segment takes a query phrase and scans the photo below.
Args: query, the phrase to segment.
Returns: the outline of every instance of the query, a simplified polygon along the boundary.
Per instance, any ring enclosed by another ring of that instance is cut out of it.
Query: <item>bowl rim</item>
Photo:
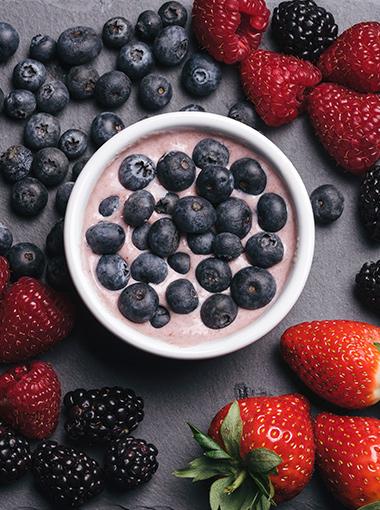
[[[177,112],[163,114],[144,119],[124,129],[99,148],[89,160],[79,176],[72,192],[66,212],[64,230],[64,240],[67,263],[75,286],[85,304],[96,318],[111,332],[133,346],[156,355],[174,359],[193,360],[213,358],[235,352],[255,342],[267,334],[281,322],[295,305],[303,290],[310,272],[314,254],[315,236],[315,225],[309,196],[302,180],[294,166],[285,154],[271,141],[261,133],[246,125],[230,118],[211,113],[197,112]],[[271,306],[247,327],[225,336],[221,330],[221,338],[188,347],[182,347],[142,333],[115,316],[104,304],[100,297],[93,290],[93,285],[88,276],[82,271],[82,256],[81,252],[84,215],[90,194],[104,169],[113,160],[127,147],[144,137],[174,129],[198,129],[235,139],[251,148],[263,157],[281,175],[293,202],[298,231],[295,257],[292,269],[282,290]]]

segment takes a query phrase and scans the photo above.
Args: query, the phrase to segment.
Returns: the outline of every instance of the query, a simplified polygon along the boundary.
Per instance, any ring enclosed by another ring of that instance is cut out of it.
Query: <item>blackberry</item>
[[[158,469],[158,463],[156,459],[158,452],[157,448],[153,444],[149,444],[144,440],[140,439],[136,439],[130,436],[126,436],[112,442],[109,446],[105,456],[105,474],[110,483],[120,489],[128,490],[137,487],[150,480]]]
[[[31,457],[29,443],[26,439],[17,435],[0,421],[0,484],[8,484],[22,477],[29,469],[31,461]]]
[[[332,14],[322,7],[318,6],[313,0],[291,0],[289,1],[281,2],[278,7],[274,10],[271,27],[273,36],[282,52],[294,55],[307,60],[316,61],[325,49],[326,49],[337,39],[338,33],[338,27]]]
[[[91,458],[84,453],[69,447],[62,446],[53,441],[46,441],[39,445],[33,454],[33,471],[35,479],[42,492],[54,505],[54,507],[77,508],[101,493],[104,487],[103,472],[97,461]]]
[[[356,276],[356,293],[359,299],[363,304],[365,306],[379,313],[380,311],[380,260],[376,262],[368,262],[364,264],[360,271]]]
[[[359,209],[361,221],[369,236],[372,240],[380,242],[380,163],[368,171],[361,185],[359,201]]]
[[[117,436],[122,432],[129,433],[135,429],[142,420],[144,416],[144,403],[141,397],[138,397],[133,390],[119,387],[88,390],[80,389],[67,393],[64,399],[64,404],[67,416],[65,425],[65,429],[71,439],[78,440],[86,440],[87,442],[96,443],[109,440]]]

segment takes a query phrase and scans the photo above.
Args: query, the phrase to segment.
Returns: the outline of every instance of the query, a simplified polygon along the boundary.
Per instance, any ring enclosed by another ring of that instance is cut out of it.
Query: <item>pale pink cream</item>
[[[286,200],[288,212],[288,220],[286,226],[278,233],[285,247],[285,255],[283,261],[269,270],[275,278],[277,286],[276,299],[283,288],[293,264],[297,240],[297,229],[293,206],[288,192],[281,178],[268,166],[267,162],[242,144],[226,137],[203,132],[188,130],[178,130],[178,131],[158,133],[127,148],[106,168],[95,187],[87,205],[83,230],[84,246],[82,264],[84,270],[93,283],[95,291],[104,302],[104,306],[108,307],[122,320],[142,333],[179,346],[190,346],[216,339],[246,327],[261,315],[266,308],[252,311],[239,308],[238,316],[230,326],[221,330],[213,330],[206,327],[201,321],[200,310],[202,303],[211,295],[197,283],[195,269],[200,261],[213,255],[196,255],[192,253],[187,244],[185,236],[182,237],[178,251],[188,252],[191,257],[191,271],[186,275],[181,275],[169,268],[168,276],[164,282],[158,285],[153,285],[159,296],[161,305],[166,306],[165,291],[169,283],[179,278],[186,278],[192,281],[198,293],[200,303],[195,311],[187,315],[178,315],[171,312],[171,320],[168,325],[161,329],[155,329],[149,323],[135,324],[129,321],[120,314],[117,304],[121,291],[112,292],[102,287],[97,280],[95,271],[99,256],[92,253],[85,240],[85,232],[91,226],[102,220],[119,223],[126,231],[126,241],[119,253],[130,265],[141,252],[133,245],[131,238],[133,229],[125,224],[122,217],[123,204],[131,192],[122,187],[118,179],[119,166],[126,156],[136,153],[146,154],[156,163],[163,154],[171,150],[179,150],[191,155],[196,144],[204,138],[211,136],[225,144],[230,152],[230,164],[243,157],[250,157],[259,161],[267,175],[268,181],[265,191],[278,193]],[[251,195],[235,190],[232,195],[245,200],[252,209],[253,219],[251,231],[243,241],[244,246],[248,238],[261,230],[257,223],[256,206],[259,197]],[[120,208],[109,218],[102,217],[98,211],[100,201],[112,195],[120,195]],[[167,192],[155,178],[146,189],[153,194],[156,201],[163,197]],[[250,264],[244,254],[236,260],[230,263],[233,274]],[[178,194],[182,197],[196,194],[194,186]],[[163,216],[154,212],[149,221],[151,224]],[[131,278],[130,283],[135,283]]]

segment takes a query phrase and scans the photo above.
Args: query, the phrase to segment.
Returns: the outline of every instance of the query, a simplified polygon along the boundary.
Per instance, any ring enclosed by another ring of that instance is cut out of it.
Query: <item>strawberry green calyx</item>
[[[380,343],[376,342],[375,341],[374,345],[379,352],[380,352]]]
[[[378,501],[362,507],[358,509],[361,510],[380,510],[380,501]]]
[[[203,455],[190,462],[187,468],[175,471],[174,475],[180,478],[190,478],[195,482],[210,479],[215,479],[210,488],[210,504],[211,510],[269,510],[271,506],[275,506],[274,497],[274,489],[269,476],[277,473],[277,468],[282,462],[281,457],[271,450],[264,448],[258,448],[250,451],[243,459],[240,454],[240,447],[243,429],[243,425],[238,402],[235,401],[231,406],[228,413],[221,426],[221,436],[223,440],[224,449],[210,437],[189,424],[194,438],[204,451]]]

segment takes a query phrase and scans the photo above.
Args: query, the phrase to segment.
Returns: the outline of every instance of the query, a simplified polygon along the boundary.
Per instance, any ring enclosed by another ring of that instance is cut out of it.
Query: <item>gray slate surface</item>
[[[160,469],[153,482],[141,490],[123,495],[107,492],[86,507],[90,510],[109,510],[123,507],[133,510],[144,508],[183,510],[208,510],[206,486],[177,480],[170,473],[198,453],[184,422],[188,420],[206,430],[213,414],[227,401],[233,398],[235,384],[245,382],[256,393],[280,394],[304,389],[281,362],[278,351],[279,338],[285,328],[300,321],[316,319],[355,319],[376,322],[376,318],[363,310],[353,297],[352,286],[354,275],[366,260],[380,258],[380,249],[367,243],[357,221],[356,204],[358,181],[338,171],[316,141],[305,118],[300,118],[291,125],[278,129],[264,129],[265,133],[290,157],[302,176],[309,191],[324,183],[333,183],[341,189],[346,198],[346,209],[340,221],[332,227],[317,229],[316,252],[312,273],[301,299],[281,325],[260,341],[242,351],[220,359],[191,363],[164,360],[138,352],[110,335],[87,313],[80,313],[76,330],[69,339],[43,357],[54,364],[61,378],[64,392],[79,387],[94,387],[106,385],[124,385],[132,387],[146,399],[146,417],[137,434],[155,443],[160,449]],[[19,30],[22,42],[16,55],[6,66],[0,67],[0,85],[6,92],[11,88],[9,77],[16,62],[25,56],[31,37],[41,32],[57,37],[61,31],[77,24],[88,24],[100,31],[104,22],[112,16],[122,14],[135,22],[139,13],[146,8],[158,9],[162,2],[156,0],[0,0],[0,19],[10,22]],[[53,208],[54,191],[48,207],[40,217],[32,221],[21,221],[10,214],[8,206],[9,188],[0,183],[0,219],[11,224],[17,241],[31,241],[43,247],[46,235],[56,218]],[[380,19],[380,0],[320,0],[320,4],[330,9],[335,15],[341,30],[359,21]],[[11,487],[0,489],[0,510],[32,509],[43,510],[50,508],[34,489],[29,477]],[[340,510],[339,506],[327,492],[316,475],[308,488],[295,500],[280,507],[286,510]],[[226,115],[229,108],[241,95],[235,68],[225,68],[223,83],[217,94],[202,102],[208,111]],[[60,117],[63,131],[73,126],[88,130],[92,119],[98,110],[92,102],[72,103]],[[22,126],[0,117],[0,150],[21,141]],[[177,71],[167,73],[175,86],[174,99],[165,111],[174,111],[193,101],[180,90]],[[120,113],[128,126],[146,115],[136,104],[135,92]],[[112,69],[117,55],[104,50],[95,65],[100,72]],[[329,408],[323,403],[309,395],[317,411]],[[365,413],[380,417],[379,407]],[[61,75],[60,69],[51,68],[51,75]],[[63,437],[61,427],[54,437],[59,440]],[[101,459],[101,448],[92,452]],[[267,3],[272,8],[278,1],[271,0]],[[266,47],[272,46],[267,36]],[[185,4],[190,7],[192,1],[186,0]]]

